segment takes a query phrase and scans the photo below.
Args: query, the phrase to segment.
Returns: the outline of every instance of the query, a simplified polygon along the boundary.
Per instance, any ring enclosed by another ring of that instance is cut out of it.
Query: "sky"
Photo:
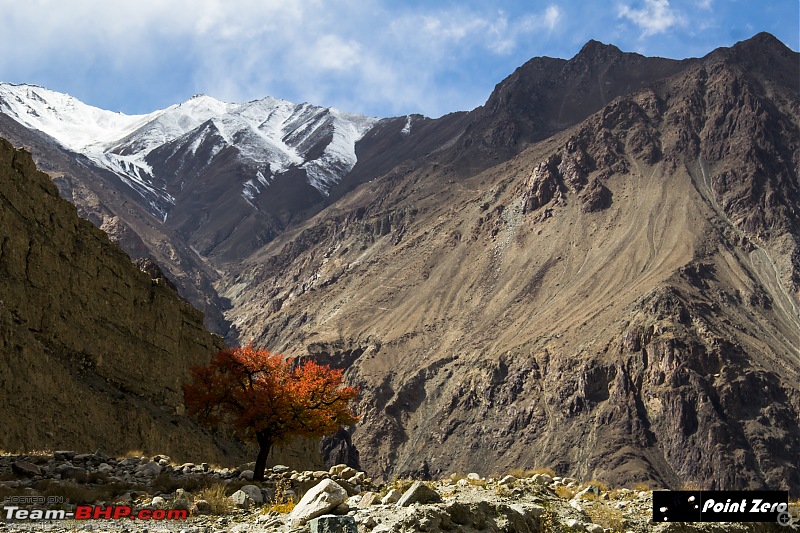
[[[589,39],[614,44],[624,51],[679,59],[703,56],[717,47],[730,46],[765,30],[796,51],[800,48],[800,3],[796,0],[480,0],[442,1],[428,0],[0,0],[0,82],[36,84],[69,94],[90,105],[127,114],[149,113],[203,93],[228,102],[243,102],[270,96],[298,103],[304,102],[379,117],[418,113],[433,117],[482,105],[496,84],[533,56],[572,58]]]

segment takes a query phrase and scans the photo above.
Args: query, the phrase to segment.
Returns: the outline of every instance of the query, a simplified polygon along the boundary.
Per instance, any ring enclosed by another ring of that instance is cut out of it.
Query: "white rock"
[[[466,475],[468,480],[477,481],[481,480],[481,476],[478,474],[473,472]]]
[[[245,492],[241,490],[236,490],[229,498],[236,507],[241,508],[245,508],[249,507],[254,503]]]
[[[530,516],[536,518],[540,518],[545,512],[545,508],[539,505],[533,504],[512,504],[509,506],[521,515],[526,517]]]
[[[165,499],[160,496],[156,496],[152,498],[150,505],[160,508],[164,506],[165,504]]]
[[[585,529],[587,533],[604,533],[604,528],[601,526],[597,524],[589,524],[585,526]]]
[[[584,530],[584,526],[582,522],[578,520],[574,519],[568,519],[565,523],[566,526],[577,531],[582,531]]]
[[[431,503],[440,502],[442,498],[437,492],[420,481],[416,481],[412,485],[401,497],[396,506],[403,507],[407,507],[414,503]]]
[[[289,518],[290,526],[295,527],[305,525],[308,521],[331,511],[347,500],[347,493],[345,489],[335,482],[329,479],[325,479],[310,489],[298,503],[290,514]]]
[[[395,489],[391,489],[381,500],[381,504],[390,504],[398,502],[402,496],[402,494],[399,490]]]
[[[513,485],[517,480],[516,476],[508,475],[505,476],[499,481],[499,485]]]

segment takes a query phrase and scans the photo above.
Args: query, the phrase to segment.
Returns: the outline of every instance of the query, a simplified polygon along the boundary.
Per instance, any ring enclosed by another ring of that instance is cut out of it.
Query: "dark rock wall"
[[[102,449],[108,453],[142,450],[207,460],[223,460],[224,454],[211,438],[179,415],[182,401],[181,383],[186,379],[188,369],[224,346],[221,339],[204,330],[202,314],[182,299],[162,280],[154,280],[142,271],[94,225],[78,217],[73,206],[61,198],[48,177],[36,169],[29,154],[0,139],[0,395],[3,399],[0,448],[9,451],[48,448]]]

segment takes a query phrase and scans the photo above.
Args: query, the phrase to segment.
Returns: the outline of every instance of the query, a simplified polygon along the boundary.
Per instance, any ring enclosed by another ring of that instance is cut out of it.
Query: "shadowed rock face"
[[[106,235],[89,222],[78,217],[73,206],[61,198],[47,175],[36,170],[29,154],[0,139],[0,355],[0,395],[3,399],[2,424],[2,448],[7,451],[72,448],[85,450],[101,448],[107,453],[125,453],[130,450],[165,451],[179,457],[236,460],[242,451],[222,448],[212,438],[176,414],[182,404],[182,384],[191,365],[203,362],[210,354],[224,347],[221,339],[208,333],[202,326],[202,314],[176,295],[163,279],[155,280],[132,264],[128,256],[109,241]]]
[[[708,488],[779,487],[800,490],[800,474],[793,458],[800,449],[800,320],[798,296],[798,141],[792,125],[798,112],[797,54],[763,35],[683,65],[669,76],[608,103],[578,125],[531,145],[507,161],[469,178],[435,159],[404,167],[360,187],[314,219],[268,244],[220,287],[233,304],[228,316],[246,337],[299,356],[302,352],[347,369],[347,379],[363,388],[354,440],[366,470],[386,477],[416,471],[424,460],[432,474],[479,469],[494,474],[516,467],[553,467],[558,473],[622,483],[679,487],[687,483]],[[747,63],[754,56],[783,73],[770,77]]]

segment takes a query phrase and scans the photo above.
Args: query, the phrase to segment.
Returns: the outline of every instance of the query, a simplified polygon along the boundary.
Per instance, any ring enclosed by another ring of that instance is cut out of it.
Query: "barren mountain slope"
[[[731,49],[716,51],[671,78],[614,101],[576,127],[534,145],[510,161],[466,180],[453,166],[434,164],[398,169],[363,186],[304,225],[275,239],[219,288],[234,305],[228,315],[243,337],[293,355],[309,354],[347,369],[348,379],[364,388],[354,437],[366,469],[384,476],[427,469],[431,472],[476,469],[491,473],[514,467],[553,466],[561,473],[618,482],[646,481],[675,487],[687,482],[712,488],[761,487],[800,489],[796,457],[800,451],[800,317],[798,313],[798,138],[798,56],[768,35],[760,35]]]
[[[679,71],[694,60],[679,61],[645,57],[591,41],[573,59],[533,58],[498,85],[484,107],[433,119],[415,115],[377,120],[305,104],[296,105],[271,98],[240,104],[228,104],[203,95],[148,115],[126,116],[94,108],[65,95],[36,86],[0,84],[0,133],[17,145],[29,148],[38,164],[53,177],[63,195],[77,206],[80,214],[102,228],[134,258],[152,258],[175,283],[181,295],[205,312],[207,328],[223,335],[230,333],[221,313],[228,306],[215,292],[214,284],[222,271],[237,274],[240,261],[291,226],[301,223],[360,185],[399,167],[415,168],[429,160],[457,169],[461,176],[471,175],[513,157],[531,143],[579,122],[614,98]],[[228,340],[236,342],[236,331],[231,331]]]

